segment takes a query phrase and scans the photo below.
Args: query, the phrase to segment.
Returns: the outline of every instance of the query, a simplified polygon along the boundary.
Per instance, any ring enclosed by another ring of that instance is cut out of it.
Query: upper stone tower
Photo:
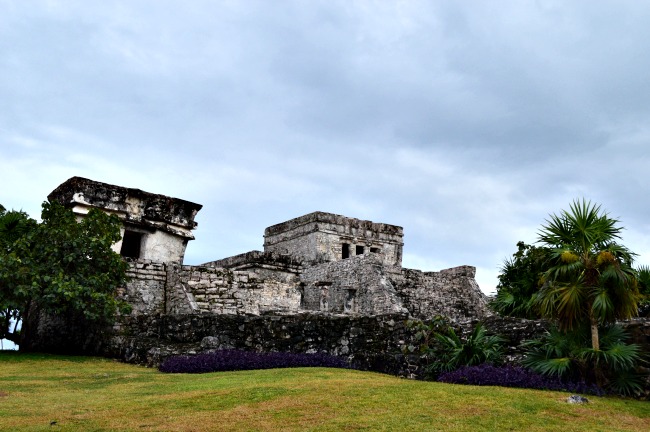
[[[290,255],[295,258],[312,264],[337,261],[357,255],[369,253],[379,254],[384,265],[401,266],[403,242],[403,227],[346,217],[339,215],[322,212],[314,212],[282,223],[271,226],[265,229],[264,240],[264,251]]]
[[[126,257],[144,259],[161,262],[182,262],[188,241],[194,239],[192,231],[197,225],[194,219],[202,205],[180,199],[142,191],[142,190],[112,185],[78,177],[72,177],[57,187],[48,197],[49,202],[56,201],[73,210],[77,217],[84,217],[91,208],[98,208],[108,213],[115,214],[123,221],[121,240],[112,247],[115,251]]]

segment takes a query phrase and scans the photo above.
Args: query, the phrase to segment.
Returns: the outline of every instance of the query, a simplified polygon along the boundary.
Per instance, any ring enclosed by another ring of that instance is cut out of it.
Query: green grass
[[[566,393],[487,387],[462,386],[406,380],[375,373],[323,368],[304,368],[215,373],[198,375],[163,374],[155,370],[98,358],[18,354],[14,352],[0,352],[0,431],[348,431],[554,431],[650,431],[650,403],[614,398],[589,397],[589,405],[568,405]]]

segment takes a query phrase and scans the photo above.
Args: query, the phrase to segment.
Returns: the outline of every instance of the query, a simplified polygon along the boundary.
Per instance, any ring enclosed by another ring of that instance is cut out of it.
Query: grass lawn
[[[565,401],[570,394],[508,388],[463,386],[406,380],[376,373],[322,368],[305,368],[213,373],[197,375],[163,374],[155,370],[98,358],[27,355],[0,351],[0,431],[373,431],[590,431],[650,431],[650,403],[625,399],[591,397],[588,405],[569,405]]]

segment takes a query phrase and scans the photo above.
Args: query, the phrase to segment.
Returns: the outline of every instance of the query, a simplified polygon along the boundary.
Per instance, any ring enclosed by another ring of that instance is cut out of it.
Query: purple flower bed
[[[324,367],[349,368],[349,364],[341,358],[322,353],[312,354],[300,354],[280,352],[262,353],[234,350],[222,350],[217,352],[187,356],[173,356],[166,359],[159,367],[159,371],[170,373],[204,373],[220,371],[248,370],[296,367]]]
[[[577,383],[573,382],[563,382],[555,377],[544,376],[525,368],[508,366],[506,367],[497,367],[490,364],[484,364],[476,366],[464,366],[454,371],[441,374],[438,378],[439,382],[474,385],[485,385],[561,391],[576,393],[589,394],[601,396],[605,393],[602,389],[594,385],[581,382]]]

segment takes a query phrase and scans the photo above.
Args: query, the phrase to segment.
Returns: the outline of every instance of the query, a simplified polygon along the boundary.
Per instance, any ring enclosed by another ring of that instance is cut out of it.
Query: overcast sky
[[[72,1],[0,0],[0,204],[40,217],[40,205],[50,191],[73,175],[202,203],[195,240],[189,244],[185,263],[196,264],[262,248],[264,227],[318,210],[405,227],[404,266],[432,271],[462,265],[476,266],[478,283],[486,294],[494,291],[500,266],[522,240],[532,244],[544,219],[582,197],[599,203],[626,227],[623,242],[638,254],[638,264],[650,263],[650,3],[637,1],[297,1]]]

